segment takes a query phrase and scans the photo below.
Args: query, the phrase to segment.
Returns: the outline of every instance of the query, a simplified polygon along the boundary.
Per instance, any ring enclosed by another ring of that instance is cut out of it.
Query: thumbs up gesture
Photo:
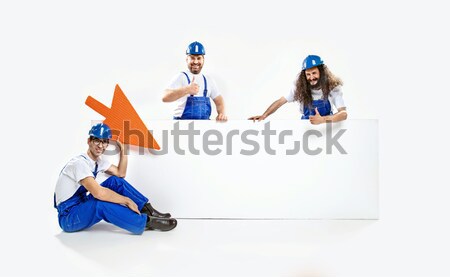
[[[187,87],[187,94],[194,95],[198,93],[199,91],[199,86],[196,82],[195,84],[195,77],[194,75],[191,82]]]
[[[315,115],[310,115],[309,117],[310,123],[315,125],[320,124],[325,122],[325,118],[321,116],[319,112],[317,106],[315,109]]]

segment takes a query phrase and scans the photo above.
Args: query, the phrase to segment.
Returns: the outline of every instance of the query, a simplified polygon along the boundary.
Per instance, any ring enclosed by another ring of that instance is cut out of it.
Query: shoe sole
[[[177,221],[176,221],[172,228],[168,229],[159,229],[148,227],[146,230],[156,231],[165,232],[172,230],[177,226]]]

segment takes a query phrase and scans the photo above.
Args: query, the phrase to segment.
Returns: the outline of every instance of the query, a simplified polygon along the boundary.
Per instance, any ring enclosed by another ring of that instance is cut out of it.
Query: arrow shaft
[[[105,118],[108,117],[108,116],[110,112],[110,108],[109,108],[103,104],[92,97],[90,96],[88,96],[85,102],[85,104],[97,112],[105,117]]]

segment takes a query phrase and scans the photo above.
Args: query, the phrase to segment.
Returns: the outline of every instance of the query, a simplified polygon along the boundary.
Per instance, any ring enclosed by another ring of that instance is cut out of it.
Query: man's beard
[[[317,81],[315,85],[311,85],[311,84],[312,83],[308,82],[309,86],[311,89],[316,89],[314,90],[320,89],[321,85],[320,84],[320,79],[318,80]]]
[[[193,66],[192,65],[189,69],[191,73],[195,74],[199,74],[201,72],[202,68],[202,66],[199,66],[198,69],[193,70]]]

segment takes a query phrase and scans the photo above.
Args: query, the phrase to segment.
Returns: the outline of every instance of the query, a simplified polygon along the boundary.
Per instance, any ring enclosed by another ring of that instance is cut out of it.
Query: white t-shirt
[[[170,83],[166,89],[177,89],[181,87],[186,86],[189,84],[187,79],[185,75],[181,72],[173,77]],[[199,92],[193,96],[198,97],[202,97],[205,88],[204,83],[203,74],[193,74],[190,72],[186,72],[189,77],[190,81],[192,82],[194,75],[195,77],[194,82],[199,85]],[[207,96],[214,99],[221,94],[218,91],[217,86],[213,79],[206,75],[204,75],[206,79],[207,83]],[[189,94],[178,99],[174,102],[175,104],[174,117],[181,117],[183,113],[186,103]]]
[[[345,107],[343,96],[342,86],[337,86],[330,92],[329,96],[329,100],[333,109],[333,105],[336,109],[342,108],[340,107]],[[285,99],[289,102],[293,102],[296,88],[295,84],[294,84],[289,93],[290,94],[284,95]],[[313,100],[317,100],[322,99],[323,95],[323,93],[321,89],[316,90],[312,89],[311,91],[312,93]],[[302,116],[304,111],[304,107],[303,103],[299,103],[299,109]]]
[[[56,196],[56,203],[57,205],[73,196],[74,194],[81,186],[80,181],[87,177],[94,177],[93,173],[95,170],[95,161],[90,158],[87,154],[88,153],[84,153],[71,159],[62,170],[57,181],[55,190]],[[107,170],[112,165],[109,161],[101,159],[101,156],[97,161],[98,167],[96,172],[103,172]]]

